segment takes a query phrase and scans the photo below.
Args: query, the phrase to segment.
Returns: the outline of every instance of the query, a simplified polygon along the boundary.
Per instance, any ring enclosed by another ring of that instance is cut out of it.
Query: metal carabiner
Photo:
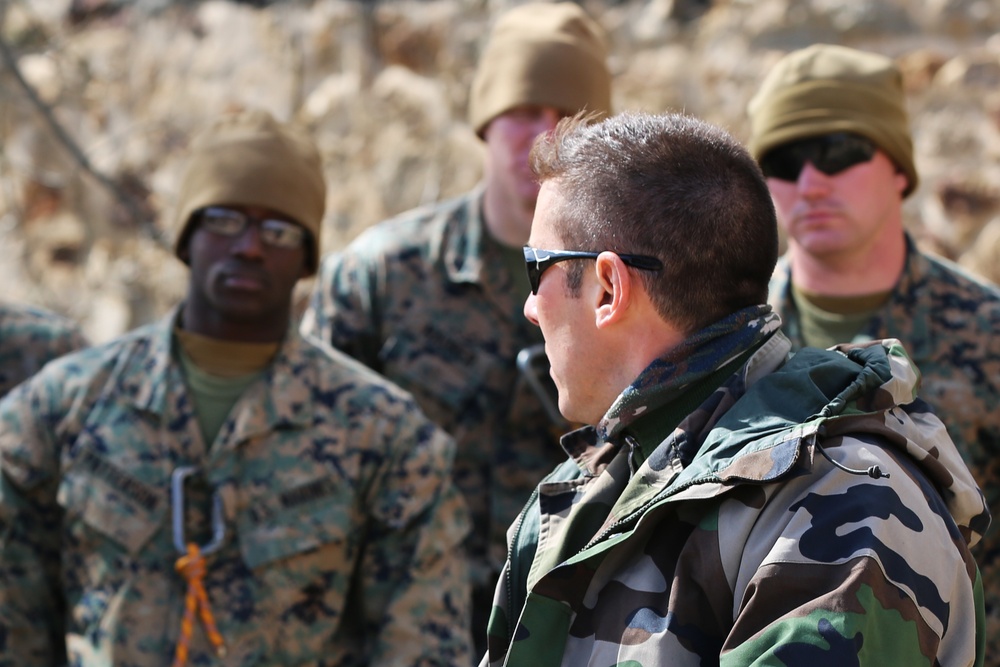
[[[171,494],[173,529],[173,540],[176,550],[183,555],[187,554],[187,542],[185,538],[185,520],[184,513],[185,507],[184,484],[187,477],[200,471],[197,466],[183,466],[175,469],[171,478]],[[211,512],[213,532],[211,541],[207,544],[199,547],[200,553],[207,556],[220,548],[225,538],[225,528],[221,496],[216,490],[212,496],[213,503]]]

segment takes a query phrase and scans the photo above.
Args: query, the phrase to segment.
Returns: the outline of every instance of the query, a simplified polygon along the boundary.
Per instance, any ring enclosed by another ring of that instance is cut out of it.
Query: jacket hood
[[[708,477],[726,483],[771,481],[790,470],[806,447],[824,456],[823,439],[840,435],[874,436],[909,456],[938,489],[955,521],[972,546],[982,537],[990,521],[984,497],[944,427],[925,402],[917,398],[920,374],[897,339],[886,339],[859,345],[841,345],[829,350],[805,348],[796,353],[786,364],[748,385],[745,392],[708,432],[694,460],[683,470],[673,487]],[[878,470],[848,470],[852,473],[876,476],[894,473],[890,459]],[[746,371],[738,376],[745,382]]]

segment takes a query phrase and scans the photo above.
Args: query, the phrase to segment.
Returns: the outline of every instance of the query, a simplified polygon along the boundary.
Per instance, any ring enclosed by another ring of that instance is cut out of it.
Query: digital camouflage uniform
[[[171,536],[171,473],[180,466],[199,466],[185,494],[185,539],[204,545],[211,539],[209,487],[221,498],[225,537],[221,548],[209,558],[204,588],[229,653],[216,661],[200,624],[195,625],[188,665],[466,665],[469,660],[466,564],[454,554],[469,525],[460,498],[447,481],[453,443],[421,415],[411,398],[340,353],[304,341],[292,330],[263,377],[245,391],[210,448],[204,444],[181,369],[171,354],[173,315],[114,341],[55,361],[0,402],[0,531],[0,666],[37,666],[66,664],[78,666],[162,666],[171,664],[187,585],[173,567],[178,555]]]
[[[470,506],[474,527],[468,543],[475,570],[474,587],[481,599],[484,625],[496,576],[506,557],[505,532],[541,478],[565,458],[554,425],[515,364],[519,350],[542,342],[541,331],[523,317],[524,294],[516,293],[504,264],[492,254],[496,245],[483,243],[486,232],[482,218],[482,186],[462,197],[411,212],[367,230],[344,251],[324,258],[311,304],[304,318],[303,332],[314,335],[358,359],[412,393],[427,415],[458,441],[454,477]]]
[[[70,320],[48,311],[35,307],[7,304],[0,304],[0,397],[4,396],[15,386],[38,371],[49,361],[72,351],[85,347],[87,343],[77,325]]]
[[[992,515],[1000,518],[1000,292],[995,287],[970,276],[954,265],[919,252],[908,236],[906,266],[888,301],[856,338],[855,342],[893,337],[900,340],[921,372],[920,396],[930,404],[944,423],[985,495]],[[1000,665],[1000,528],[998,519],[974,552],[982,571],[986,598],[989,645],[987,665]],[[796,350],[802,346],[798,313],[791,295],[790,270],[786,257],[781,259],[771,282],[769,300],[783,319],[783,328]]]
[[[749,346],[722,339],[710,342],[708,355],[681,355],[657,360],[622,394],[596,430],[589,426],[562,439],[571,458],[548,477],[511,531],[512,555],[498,588],[490,630],[491,665],[615,665],[626,667],[726,665],[971,665],[979,663],[977,623],[982,621],[981,579],[966,543],[976,541],[989,520],[984,500],[939,421],[918,401],[911,404],[918,376],[895,340],[839,353],[808,349],[785,363],[790,346],[773,316],[749,322],[763,334]],[[872,479],[863,470],[876,465],[889,476]],[[826,456],[855,470],[854,474],[833,466]],[[726,348],[721,364],[711,348]]]

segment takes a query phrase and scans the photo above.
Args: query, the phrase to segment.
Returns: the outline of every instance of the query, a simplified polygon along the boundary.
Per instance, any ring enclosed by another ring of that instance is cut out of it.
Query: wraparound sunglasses
[[[558,250],[545,250],[524,246],[523,249],[527,272],[532,293],[537,294],[541,275],[550,267],[559,262],[576,259],[592,259],[598,257],[600,252]],[[663,263],[658,259],[650,256],[616,253],[626,265],[643,270],[658,271],[663,269]]]
[[[870,161],[878,148],[870,139],[851,133],[839,132],[794,141],[777,147],[767,152],[760,160],[760,166],[765,176],[787,181],[796,181],[807,162],[823,173],[829,175],[834,175],[858,164]]]

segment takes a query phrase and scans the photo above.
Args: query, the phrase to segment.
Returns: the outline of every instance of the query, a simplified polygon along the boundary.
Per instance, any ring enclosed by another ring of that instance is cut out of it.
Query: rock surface
[[[413,206],[463,192],[480,178],[481,146],[464,121],[469,84],[492,17],[515,2],[496,0],[336,0],[260,2],[141,0],[9,0],[0,6],[3,60],[0,64],[0,277],[4,299],[42,304],[79,319],[93,340],[100,341],[159,316],[184,295],[187,271],[167,250],[172,208],[185,143],[194,132],[223,110],[254,105],[308,125],[322,148],[330,191],[322,246],[327,252],[340,247],[368,225]],[[1000,3],[990,0],[585,0],[581,2],[610,32],[617,110],[682,110],[728,127],[739,139],[747,138],[746,105],[769,66],[785,52],[820,40],[880,52],[896,59],[905,72],[921,187],[905,204],[906,223],[924,245],[995,281],[1000,280]]]

